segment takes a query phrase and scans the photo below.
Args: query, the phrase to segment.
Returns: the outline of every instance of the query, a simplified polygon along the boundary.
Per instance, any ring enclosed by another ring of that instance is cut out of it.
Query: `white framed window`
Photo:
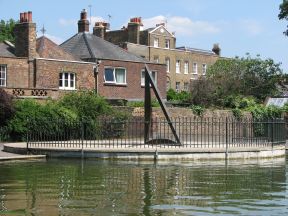
[[[202,75],[206,75],[207,69],[207,64],[202,64]]]
[[[127,69],[123,68],[105,67],[104,76],[105,83],[118,84],[125,84],[126,86],[126,70]]]
[[[170,80],[167,80],[166,83],[166,90],[168,91],[171,87],[171,85]]]
[[[184,74],[188,74],[189,72],[189,62],[187,61],[185,61],[184,66]]]
[[[189,82],[184,82],[184,89],[183,87],[184,91],[188,91],[189,89]]]
[[[159,63],[159,57],[158,56],[154,56],[154,61],[155,63]]]
[[[198,74],[198,67],[197,63],[194,62],[193,65],[193,69],[192,73],[194,74]]]
[[[180,60],[177,60],[176,63],[176,73],[180,73],[180,70],[181,64]]]
[[[6,87],[7,83],[7,65],[0,65],[0,87]]]
[[[142,70],[141,73],[141,86],[145,86],[145,70]],[[157,87],[157,72],[155,71],[151,71],[152,79],[154,82]]]
[[[176,82],[176,92],[180,92],[180,82]]]
[[[63,72],[59,74],[59,89],[70,90],[75,90],[76,82],[76,77],[75,73],[67,72]]]
[[[170,48],[170,39],[165,39],[165,48],[168,49]]]
[[[154,38],[154,47],[159,47],[159,39],[158,38]]]
[[[166,63],[166,70],[169,74],[170,70],[170,59],[168,58],[165,59]]]

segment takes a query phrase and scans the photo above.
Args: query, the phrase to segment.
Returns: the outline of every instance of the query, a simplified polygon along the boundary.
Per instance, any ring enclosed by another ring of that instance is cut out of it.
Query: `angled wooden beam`
[[[147,143],[149,139],[149,135],[150,123],[152,119],[152,113],[150,85],[152,85],[151,86],[156,97],[158,101],[170,128],[174,136],[177,143],[181,145],[181,142],[176,130],[175,130],[174,126],[171,121],[167,108],[160,95],[160,93],[152,78],[151,73],[146,63],[145,65],[145,106],[144,104],[145,112],[145,126],[144,133],[145,133],[144,137],[145,143]]]

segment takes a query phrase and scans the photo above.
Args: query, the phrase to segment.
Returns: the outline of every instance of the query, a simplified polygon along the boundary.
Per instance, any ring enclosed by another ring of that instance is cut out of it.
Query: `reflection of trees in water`
[[[250,166],[196,166],[198,167],[138,165],[114,163],[99,161],[84,161],[84,165],[79,161],[52,160],[46,163],[40,163],[16,164],[12,166],[0,166],[0,173],[9,173],[5,176],[0,176],[0,195],[1,211],[17,209],[26,209],[32,214],[37,215],[37,211],[41,211],[41,215],[47,215],[58,214],[73,215],[98,213],[103,215],[129,213],[149,215],[154,215],[157,211],[150,208],[155,205],[187,205],[204,207],[221,200],[231,200],[252,199],[267,200],[271,199],[271,193],[285,191],[286,176],[285,165],[272,167]],[[281,196],[277,198],[286,198]]]

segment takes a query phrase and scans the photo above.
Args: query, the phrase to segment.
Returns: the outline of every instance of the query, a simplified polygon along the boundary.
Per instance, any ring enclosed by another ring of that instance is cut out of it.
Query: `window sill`
[[[70,91],[77,91],[77,89],[73,88],[59,88],[59,90]]]
[[[127,84],[123,83],[124,84],[112,83],[104,83],[104,86],[112,86],[123,87],[127,87]]]

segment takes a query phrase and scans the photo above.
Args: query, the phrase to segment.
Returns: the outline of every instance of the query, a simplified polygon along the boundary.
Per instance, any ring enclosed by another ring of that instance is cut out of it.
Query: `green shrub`
[[[144,107],[144,101],[129,101],[127,104],[128,107]],[[159,102],[155,99],[154,98],[151,102],[151,106],[154,107],[158,107],[160,106]]]
[[[15,103],[15,109],[16,111],[14,117],[10,120],[8,125],[10,134],[10,139],[17,141],[25,141],[28,129],[33,130],[43,130],[48,135],[55,134],[60,124],[64,125],[68,122],[76,120],[77,116],[74,112],[58,105],[57,103],[49,102],[46,104],[40,104],[33,100],[20,100]]]
[[[106,101],[104,98],[97,95],[96,96],[94,92],[89,92],[83,91],[85,92],[74,92],[66,95],[59,101],[59,105],[68,109],[71,110],[76,113],[78,118],[81,119],[90,119],[95,120],[99,116],[103,114],[107,114],[111,112],[112,108],[111,107]]]
[[[203,116],[204,112],[205,112],[205,108],[202,107],[197,105],[191,105],[190,107],[193,113],[198,116]]]
[[[240,110],[242,109],[237,108],[233,108],[235,109],[232,109],[233,116],[237,119],[241,119],[241,118],[243,115],[242,111]]]
[[[182,91],[178,93],[174,90],[173,89],[169,89],[167,92],[167,100],[170,101],[176,101],[185,103],[190,101],[191,97],[191,94],[190,93],[186,91]]]

